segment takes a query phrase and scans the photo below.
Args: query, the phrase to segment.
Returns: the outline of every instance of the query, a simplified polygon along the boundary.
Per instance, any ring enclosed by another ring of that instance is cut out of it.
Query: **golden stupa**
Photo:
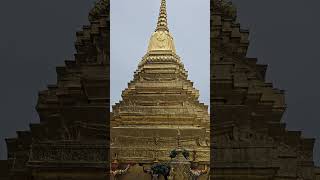
[[[169,31],[167,20],[166,1],[162,0],[157,26],[150,40],[147,52],[139,64],[132,81],[128,83],[128,87],[122,93],[122,101],[114,105],[111,120],[111,159],[115,160],[119,163],[118,170],[127,169],[115,177],[119,179],[150,179],[150,173],[146,170],[156,164],[169,164],[172,170],[169,179],[184,179],[189,177],[179,176],[178,167],[173,163],[186,163],[192,166],[192,171],[202,171],[210,164],[210,123],[208,110],[208,106],[199,102],[199,91],[194,88],[192,82],[187,79],[187,72],[176,51],[173,37]],[[188,153],[189,157],[170,157],[170,153],[174,152],[178,154],[183,151]],[[207,178],[208,174],[204,174],[201,178]],[[128,164],[132,164],[130,168],[126,168]],[[113,172],[117,171],[113,168]],[[187,169],[181,171],[187,171]]]

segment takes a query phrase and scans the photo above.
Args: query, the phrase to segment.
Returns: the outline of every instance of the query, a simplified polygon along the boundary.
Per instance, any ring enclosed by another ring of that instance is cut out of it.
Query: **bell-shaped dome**
[[[158,30],[153,33],[149,43],[148,52],[149,53],[160,51],[166,51],[174,53],[176,53],[173,37],[170,32],[161,30]]]

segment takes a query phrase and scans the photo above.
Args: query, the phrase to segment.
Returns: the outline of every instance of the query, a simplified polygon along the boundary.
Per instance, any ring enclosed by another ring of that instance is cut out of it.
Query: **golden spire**
[[[162,0],[161,3],[161,4],[158,20],[156,31],[160,30],[169,31],[167,23],[167,15],[166,4],[166,0]]]
[[[167,15],[166,4],[166,0],[161,0],[161,5],[158,19],[157,26],[157,27],[150,40],[148,49],[148,53],[165,53],[163,52],[170,53],[174,53],[176,52],[172,35],[169,32],[167,21]]]

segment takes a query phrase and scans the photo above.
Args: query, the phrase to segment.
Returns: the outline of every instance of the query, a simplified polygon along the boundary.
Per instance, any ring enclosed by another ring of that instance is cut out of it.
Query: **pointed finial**
[[[178,149],[181,149],[181,141],[180,143],[181,137],[180,128],[178,127],[177,141]]]
[[[161,4],[158,20],[156,31],[160,30],[169,31],[168,27],[167,18],[166,2],[166,0],[161,0]]]
[[[155,32],[153,33],[149,43],[148,49],[148,53],[157,53],[155,54],[162,53],[176,53],[176,51],[173,38],[169,31],[167,21],[166,1],[167,0],[161,0],[161,5],[158,20],[157,26]]]

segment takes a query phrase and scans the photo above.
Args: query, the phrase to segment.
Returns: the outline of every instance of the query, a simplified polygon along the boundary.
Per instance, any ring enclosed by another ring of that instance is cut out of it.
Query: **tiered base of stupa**
[[[172,155],[172,151],[176,151],[180,147],[190,154],[187,159],[185,158],[190,165],[197,166],[197,169],[204,169],[206,165],[209,168],[210,152],[209,141],[208,137],[209,137],[204,128],[192,127],[154,127],[150,126],[128,127],[120,126],[111,128],[111,159],[116,159],[122,167],[118,168],[123,169],[129,164],[133,165],[126,173],[117,177],[120,178],[126,179],[134,177],[140,177],[137,179],[150,179],[150,174],[144,171],[144,169],[150,169],[151,166],[155,164],[168,164],[169,166],[173,166],[173,158],[169,156]],[[208,173],[200,177],[200,179],[206,179],[209,173]],[[184,170],[188,173],[188,169]]]

